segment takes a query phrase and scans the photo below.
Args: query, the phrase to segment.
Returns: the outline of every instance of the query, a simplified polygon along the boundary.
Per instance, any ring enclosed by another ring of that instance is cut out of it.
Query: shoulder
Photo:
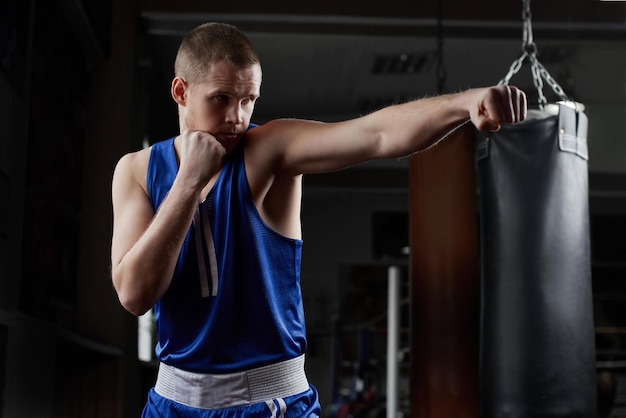
[[[153,152],[160,153],[166,153],[171,152],[171,148],[175,148],[175,139],[178,137],[172,137],[172,138],[154,143],[149,147],[133,152],[127,153],[118,161],[116,170],[118,168],[122,170],[130,170],[134,172],[138,172],[145,175],[149,163]]]
[[[128,153],[122,156],[117,163],[116,167],[116,171],[119,169],[136,171],[135,170],[142,166],[148,167],[147,166],[153,146],[137,151]]]
[[[245,146],[246,152],[253,151],[257,149],[261,149],[261,153],[267,156],[273,153],[279,155],[283,153],[300,137],[308,133],[316,132],[316,127],[325,124],[321,122],[299,119],[276,119],[249,129],[246,135],[246,142]]]
[[[289,136],[285,132],[286,124],[284,120],[274,120],[250,128],[245,134],[244,152],[247,171],[251,174],[259,174],[270,175],[277,167],[282,157],[287,143],[284,139]]]
[[[152,147],[151,147],[134,152],[131,152],[126,154],[120,158],[116,165],[113,177],[114,184],[117,182],[131,182],[140,184],[145,190],[146,186],[146,182],[145,180]]]

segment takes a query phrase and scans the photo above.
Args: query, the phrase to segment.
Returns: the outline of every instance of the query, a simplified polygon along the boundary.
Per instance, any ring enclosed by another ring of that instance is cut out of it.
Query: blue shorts
[[[153,387],[149,392],[147,403],[144,408],[141,418],[317,418],[322,414],[317,390],[311,385],[308,391],[284,398],[242,406],[220,409],[207,410],[190,407],[163,397],[156,393]]]

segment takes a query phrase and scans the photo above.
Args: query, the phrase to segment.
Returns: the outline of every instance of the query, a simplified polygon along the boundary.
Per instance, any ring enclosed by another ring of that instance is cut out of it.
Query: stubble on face
[[[189,105],[185,112],[184,121],[188,129],[205,131],[214,135],[237,133],[244,134],[249,124],[256,100],[260,95],[260,89],[262,78],[261,65],[256,64],[248,68],[240,69],[234,68],[225,62],[219,61],[208,66],[206,78],[202,82],[189,85]],[[228,120],[228,107],[217,99],[220,95],[229,100],[230,105],[236,105],[252,97],[252,101],[244,106],[243,115],[243,121]]]

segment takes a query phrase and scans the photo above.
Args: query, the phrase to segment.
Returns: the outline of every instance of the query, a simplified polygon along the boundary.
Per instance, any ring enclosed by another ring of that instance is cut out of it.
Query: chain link
[[[512,63],[507,74],[498,84],[503,84],[508,85],[513,75],[517,74],[523,65],[524,61],[528,58],[531,65],[531,69],[534,85],[538,93],[539,108],[543,110],[544,106],[548,103],[543,91],[543,79],[562,100],[566,101],[570,100],[561,87],[537,58],[537,48],[534,42],[532,27],[532,16],[530,6],[530,0],[523,0],[522,20],[523,24],[523,34],[522,53],[520,57]]]
[[[541,71],[539,67],[541,65],[537,59],[535,54],[530,54],[529,56],[531,64],[531,71],[533,78],[534,84],[538,92],[538,96],[539,108],[543,110],[545,105],[547,104],[547,100],[543,92],[543,81],[541,75]]]
[[[567,101],[572,100],[567,95],[562,88],[555,79],[554,79],[543,65],[537,61],[537,65],[541,76],[553,90],[562,100]]]
[[[527,46],[534,46],[534,40],[532,26],[532,17],[530,5],[530,0],[522,0],[523,2],[522,20],[523,24],[523,50],[528,51]]]
[[[513,75],[517,74],[517,72],[521,69],[522,65],[528,54],[525,51],[519,58],[512,63],[510,67],[508,72],[504,78],[500,80],[498,84],[503,84],[508,85]]]

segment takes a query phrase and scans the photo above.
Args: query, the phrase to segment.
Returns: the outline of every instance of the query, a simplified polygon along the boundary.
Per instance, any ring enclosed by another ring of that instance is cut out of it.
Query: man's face
[[[260,90],[262,75],[260,65],[256,64],[246,69],[236,69],[223,61],[219,61],[210,65],[205,80],[188,86],[185,110],[185,122],[188,129],[209,132],[226,148],[227,154],[233,150],[248,128],[255,104],[260,95]]]

